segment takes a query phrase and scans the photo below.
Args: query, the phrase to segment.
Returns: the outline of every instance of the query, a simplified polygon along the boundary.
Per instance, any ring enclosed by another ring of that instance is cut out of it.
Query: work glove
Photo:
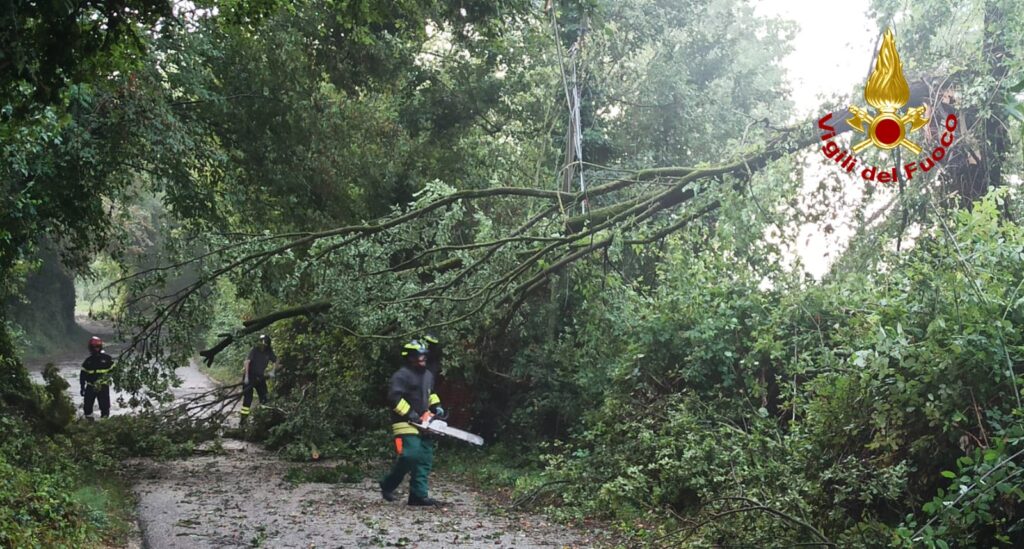
[[[434,413],[437,418],[441,420],[447,419],[447,411],[443,407],[438,405],[434,409]]]
[[[419,415],[414,411],[410,410],[407,414],[407,418],[409,422],[417,424],[421,424],[421,419]]]

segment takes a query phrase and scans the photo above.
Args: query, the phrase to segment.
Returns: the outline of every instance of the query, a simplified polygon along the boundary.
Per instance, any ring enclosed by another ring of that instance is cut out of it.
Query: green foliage
[[[44,368],[43,375],[45,385],[42,392],[38,394],[41,404],[41,418],[49,432],[62,432],[74,418],[76,410],[67,392],[70,384],[61,376],[57,367],[50,363]]]
[[[92,473],[86,482],[71,494],[71,499],[84,509],[90,526],[101,533],[104,541],[111,544],[123,543],[135,530],[135,500],[125,482],[120,479],[110,479],[106,475]]]
[[[1019,542],[1021,501],[1016,479],[1022,410],[1019,406],[1020,322],[1024,229],[1000,216],[1003,193],[996,193],[919,237],[911,253],[880,255],[878,272],[838,275],[822,286],[784,287],[785,276],[775,276],[773,289],[764,289],[745,267],[721,265],[730,251],[722,247],[690,257],[670,248],[655,288],[609,298],[605,292],[590,298],[602,305],[582,308],[570,343],[557,342],[552,349],[574,348],[573,369],[592,372],[575,380],[582,397],[604,390],[582,417],[571,443],[549,454],[546,477],[570,486],[545,500],[558,513],[569,518],[595,514],[634,521],[657,516],[661,530],[637,542],[665,544],[665,539],[712,543],[800,542],[821,535],[842,546],[932,543],[936,544]]]
[[[602,3],[596,12],[597,27],[587,48],[592,57],[593,82],[588,82],[587,93],[592,95],[592,107],[599,110],[586,119],[588,141],[583,144],[592,162],[603,164],[613,161],[635,166],[694,165],[703,162],[722,162],[724,151],[744,152],[751,143],[760,141],[760,128],[737,133],[736,128],[749,128],[752,120],[778,120],[788,116],[788,101],[777,91],[783,88],[783,75],[777,63],[788,51],[788,40],[794,30],[789,23],[755,16],[753,6],[745,2],[721,1],[692,1],[632,0]]]
[[[939,488],[932,500],[922,504],[923,516],[908,515],[905,522],[896,529],[896,535],[903,546],[949,547],[948,541],[970,539],[986,545],[1011,544],[1021,535],[1022,525],[1015,519],[1016,511],[1024,501],[1024,495],[1019,478],[1024,451],[1020,450],[1024,430],[1019,423],[1013,427],[996,433],[1000,437],[993,448],[976,448],[970,453],[956,459],[956,472],[947,470],[941,472],[940,476],[951,481],[949,488]]]
[[[31,413],[38,410],[38,402],[31,397],[35,393],[27,372],[17,357],[6,319],[4,319],[4,323],[0,323],[0,380],[4,381],[0,385],[0,400],[5,408],[20,409]]]
[[[304,323],[294,323],[293,329],[274,332],[275,351],[281,360],[272,384],[274,410],[257,406],[253,422],[266,436],[259,437],[272,449],[283,449],[286,454],[296,459],[307,459],[314,445],[324,457],[339,457],[385,455],[387,448],[380,440],[365,437],[364,433],[377,429],[388,421],[378,380],[390,374],[386,365],[372,359],[375,350],[370,346],[346,334],[317,332],[315,327]]]
[[[0,537],[0,544],[11,547],[75,547],[101,543],[122,544],[130,531],[132,512],[131,497],[123,484],[101,467],[109,467],[113,462],[103,452],[108,448],[97,445],[90,434],[73,430],[71,434],[42,434],[19,416],[3,412],[0,421],[4,436],[0,443]]]
[[[105,224],[104,199],[116,197],[125,186],[125,178],[116,176],[128,151],[137,144],[119,107],[131,102],[132,79],[129,74],[139,63],[144,34],[172,13],[170,2],[141,0],[112,5],[105,2],[56,3],[14,2],[2,15],[4,31],[0,35],[3,57],[0,61],[0,165],[6,200],[0,212],[0,267],[5,273],[44,233],[63,246],[69,262],[82,264],[104,241],[111,228]],[[105,139],[113,133],[118,139]]]
[[[12,319],[16,322],[21,336],[20,347],[25,357],[57,356],[71,349],[81,349],[84,333],[75,323],[74,308],[74,285],[71,274],[62,267],[60,258],[52,244],[43,241],[31,263],[34,267],[19,288],[16,297],[7,303]]]
[[[112,467],[121,460],[132,457],[149,457],[161,459],[180,458],[190,456],[198,443],[216,438],[216,426],[196,425],[182,422],[170,423],[163,417],[148,412],[136,415],[119,415],[97,423],[79,422],[73,423],[67,434],[75,443],[69,454],[79,464],[93,464],[97,467]]]
[[[75,305],[76,314],[88,314],[91,318],[104,319],[110,319],[115,308],[115,298],[109,291],[105,292],[101,291],[112,282],[120,278],[121,272],[120,267],[108,257],[102,256],[93,261],[90,265],[88,274],[79,276],[75,281],[76,300]]]
[[[212,336],[223,333],[228,333],[236,327],[240,318],[244,319],[251,316],[252,304],[246,300],[238,297],[236,286],[226,279],[218,280],[214,294],[213,315],[209,322],[208,334]],[[244,361],[249,351],[256,342],[256,335],[251,338],[244,339],[239,343],[228,348],[221,354],[206,373],[222,384],[238,384],[242,379]],[[214,337],[207,337],[203,344],[208,347],[216,341]],[[271,333],[272,338],[278,334]]]
[[[40,546],[70,546],[91,541],[90,532],[86,525],[85,513],[71,498],[72,483],[58,475],[27,471],[8,462],[5,456],[0,458],[0,472],[3,476],[0,494],[0,541],[6,546],[17,547]]]

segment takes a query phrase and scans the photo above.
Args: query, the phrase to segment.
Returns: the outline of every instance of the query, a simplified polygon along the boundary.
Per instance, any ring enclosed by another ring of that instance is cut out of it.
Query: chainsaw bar
[[[446,421],[437,419],[432,419],[426,423],[412,424],[424,431],[439,434],[467,442],[474,445],[481,446],[484,444],[484,439],[478,435],[449,426]]]

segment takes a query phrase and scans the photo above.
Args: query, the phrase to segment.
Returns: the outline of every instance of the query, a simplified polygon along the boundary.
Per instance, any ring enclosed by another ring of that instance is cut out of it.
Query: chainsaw
[[[422,431],[442,435],[464,441],[474,445],[481,446],[484,444],[484,439],[478,435],[449,426],[445,420],[437,418],[436,416],[428,411],[422,415],[420,423],[410,423],[418,428]]]

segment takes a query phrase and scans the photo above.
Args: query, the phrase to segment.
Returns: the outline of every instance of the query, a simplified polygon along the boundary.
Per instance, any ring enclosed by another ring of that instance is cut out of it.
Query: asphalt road
[[[284,480],[289,469],[299,466],[248,442],[221,439],[219,448],[183,460],[161,461],[138,459],[126,463],[133,479],[142,547],[156,549],[190,549],[238,547],[325,548],[409,547],[418,549],[451,547],[484,548],[574,548],[598,546],[596,534],[558,526],[541,517],[498,509],[460,478],[431,475],[432,496],[450,503],[442,509],[409,508],[405,503],[407,484],[398,490],[399,502],[383,502],[374,477],[350,484],[305,483],[296,485]],[[54,362],[68,381],[72,398],[81,413],[82,398],[78,393],[78,372],[87,353],[85,340],[80,353],[27,363],[32,378],[41,383],[44,364]],[[179,400],[217,386],[195,363],[176,372],[184,383],[173,391]],[[80,319],[84,329],[107,340],[109,352],[115,356],[120,348],[105,325]],[[112,415],[132,413],[132,409],[112,403]],[[381,463],[373,474],[383,474],[390,464]],[[386,433],[381,433],[381,444],[388,442]],[[314,466],[336,465],[328,460]],[[128,547],[137,547],[140,540],[133,540]],[[113,392],[112,401],[123,395]],[[437,460],[446,459],[439,450]]]

